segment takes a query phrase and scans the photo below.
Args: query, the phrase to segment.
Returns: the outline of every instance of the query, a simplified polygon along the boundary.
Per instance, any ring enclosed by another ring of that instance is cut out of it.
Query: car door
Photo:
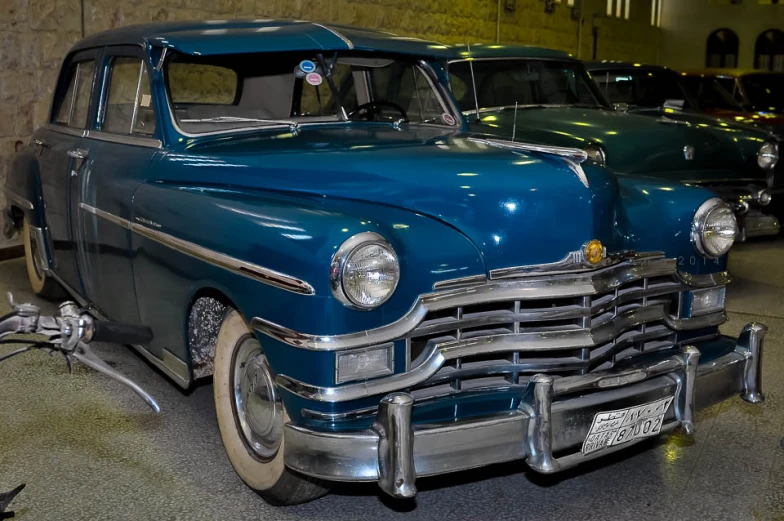
[[[79,269],[90,299],[101,312],[112,319],[129,323],[140,323],[134,280],[130,228],[132,199],[136,188],[145,180],[150,163],[162,145],[158,139],[147,64],[144,53],[140,47],[107,47],[101,61],[102,96],[95,124],[88,132],[81,149],[88,158],[79,174],[78,190],[79,194],[78,219],[74,220],[74,234],[80,238]]]
[[[78,174],[84,160],[83,145],[83,135],[92,114],[91,98],[96,78],[96,61],[99,50],[91,50],[74,54],[64,65],[54,99],[51,124],[35,143],[39,148],[39,168],[44,206],[44,214],[51,242],[54,270],[58,277],[74,291],[82,296],[86,296],[77,267],[77,243],[73,232],[71,208],[73,204],[72,177]]]

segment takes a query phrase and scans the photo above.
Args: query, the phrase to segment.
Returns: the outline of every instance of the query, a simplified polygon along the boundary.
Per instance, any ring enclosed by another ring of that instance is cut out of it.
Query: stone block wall
[[[553,13],[545,13],[545,0],[501,0],[500,20],[497,0],[138,0],[134,2],[119,2],[110,0],[0,0],[0,185],[4,184],[6,173],[16,146],[28,140],[33,130],[46,122],[52,93],[61,62],[70,47],[85,34],[134,23],[194,19],[253,18],[282,18],[305,19],[361,26],[448,43],[495,42],[498,33],[501,42],[531,44],[561,49],[590,59],[593,46],[592,25],[593,16],[603,17],[596,46],[599,58],[656,62],[658,53],[659,31],[649,26],[650,0],[632,0],[632,20],[618,20],[604,17],[606,0],[583,0],[582,24],[574,19],[566,0],[556,3]],[[0,205],[4,205],[4,196],[0,193]],[[507,4],[514,4],[514,10],[507,9]]]

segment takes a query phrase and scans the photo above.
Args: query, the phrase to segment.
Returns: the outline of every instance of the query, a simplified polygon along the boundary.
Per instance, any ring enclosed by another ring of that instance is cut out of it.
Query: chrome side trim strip
[[[304,295],[315,295],[315,290],[311,285],[300,279],[251,263],[208,249],[194,243],[180,239],[162,232],[137,223],[133,223],[123,218],[84,203],[79,203],[82,209],[129,230],[180,252],[222,268],[227,269],[241,275],[281,289]]]
[[[300,279],[208,249],[198,245],[136,223],[131,223],[131,231],[193,257],[244,276],[281,289],[304,295],[315,295],[315,290],[310,284]]]
[[[87,204],[83,202],[79,203],[80,208],[90,213],[98,216],[108,221],[130,230],[130,222],[125,219],[110,213]]]
[[[673,329],[683,328],[694,329],[722,324],[728,319],[724,312],[706,315],[687,321],[671,319],[662,305],[645,308],[633,309],[621,315],[614,321],[595,328],[518,333],[497,335],[432,344],[428,347],[425,359],[420,365],[406,373],[400,373],[371,381],[332,387],[313,386],[283,375],[277,376],[276,381],[282,388],[307,399],[331,403],[349,401],[412,387],[425,381],[435,375],[447,361],[470,355],[481,355],[510,352],[523,349],[528,352],[541,352],[573,348],[594,347],[608,342],[622,333],[651,321],[663,320]]]
[[[14,192],[7,187],[4,187],[4,191],[8,200],[13,202],[20,206],[22,209],[31,210],[35,209],[33,203],[15,192]]]
[[[79,129],[53,124],[48,124],[46,128],[52,131],[73,136],[93,139],[103,141],[158,149],[162,148],[162,142],[157,139],[131,135],[125,135],[109,133],[95,130],[89,130]]]
[[[333,34],[339,38],[347,45],[349,50],[354,50],[354,45],[347,37],[336,30],[328,26],[316,23],[312,23],[314,26],[323,28]]]
[[[90,131],[86,131],[84,137],[86,138],[115,143],[158,149],[162,148],[162,142],[158,139],[129,135],[122,135],[92,130]]]

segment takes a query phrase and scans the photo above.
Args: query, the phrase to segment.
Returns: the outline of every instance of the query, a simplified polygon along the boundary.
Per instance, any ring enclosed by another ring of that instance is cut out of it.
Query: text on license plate
[[[659,435],[664,420],[664,416],[673,400],[673,396],[649,403],[625,409],[597,413],[594,417],[591,428],[583,443],[582,453],[586,454],[641,438]]]

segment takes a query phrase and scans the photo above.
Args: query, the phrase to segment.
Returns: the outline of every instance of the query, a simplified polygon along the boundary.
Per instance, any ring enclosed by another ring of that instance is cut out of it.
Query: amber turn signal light
[[[599,240],[591,240],[585,245],[583,249],[586,262],[592,265],[598,264],[604,257],[604,248],[602,244]]]

